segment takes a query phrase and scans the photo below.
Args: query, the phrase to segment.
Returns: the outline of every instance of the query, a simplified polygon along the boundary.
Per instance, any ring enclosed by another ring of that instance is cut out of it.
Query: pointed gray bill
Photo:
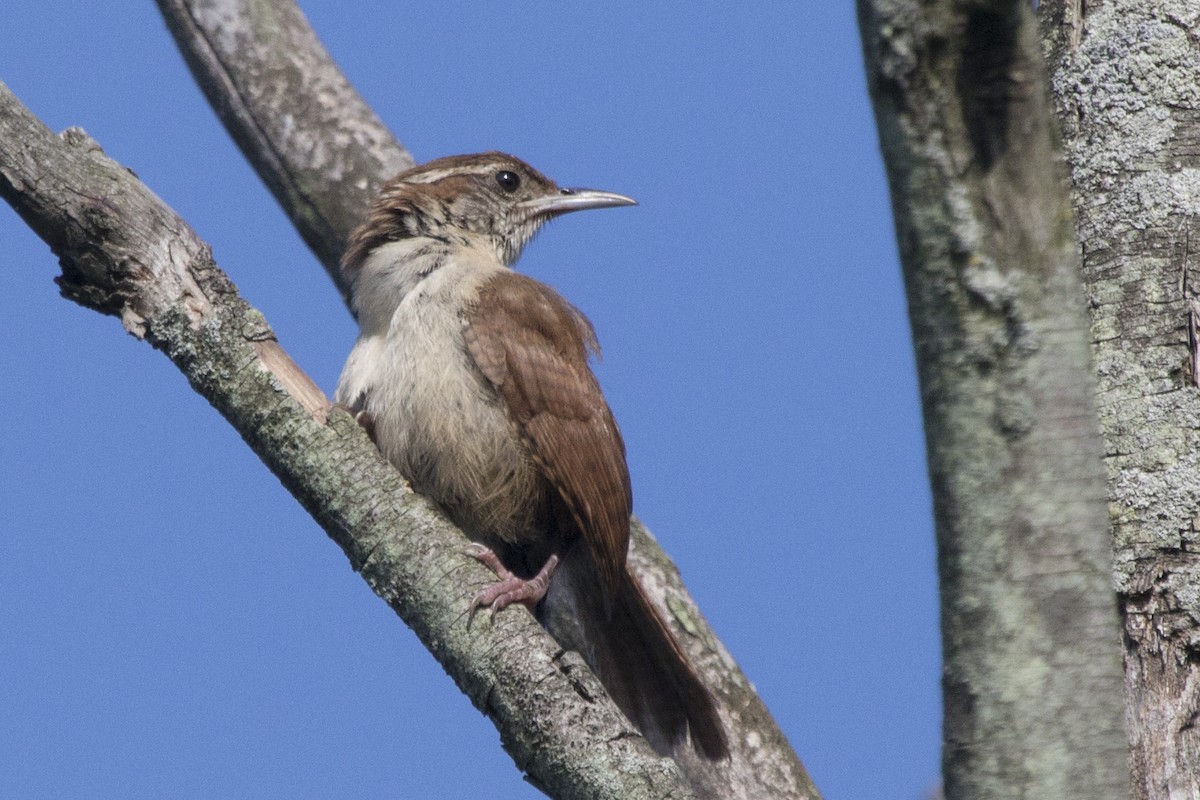
[[[520,207],[534,215],[555,216],[573,211],[631,205],[637,205],[637,201],[627,196],[598,190],[563,188],[559,194],[535,198],[519,203]]]

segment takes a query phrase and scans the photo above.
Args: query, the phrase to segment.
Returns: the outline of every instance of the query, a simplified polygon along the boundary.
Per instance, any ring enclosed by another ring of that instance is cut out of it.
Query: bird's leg
[[[504,566],[492,550],[479,543],[472,543],[467,552],[494,572],[500,580],[485,587],[472,601],[472,611],[482,606],[488,606],[495,613],[514,603],[522,603],[532,610],[546,593],[551,577],[559,561],[558,555],[551,555],[538,573],[532,578],[527,580],[516,576]]]

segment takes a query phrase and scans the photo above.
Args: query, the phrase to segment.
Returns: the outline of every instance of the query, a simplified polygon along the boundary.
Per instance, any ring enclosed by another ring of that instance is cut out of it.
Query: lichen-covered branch
[[[1087,321],[1069,201],[1044,79],[1031,4],[1026,0],[858,0],[869,83],[890,185],[917,355],[938,536],[945,669],[944,793],[950,800],[1009,797],[1116,798],[1128,793],[1117,620],[1110,580],[1111,554]]]
[[[165,353],[181,370],[195,389],[215,406],[347,554],[353,567],[416,633],[473,702],[494,721],[511,756],[536,784],[557,798],[683,798],[691,795],[674,763],[657,757],[616,709],[581,660],[561,652],[529,614],[517,610],[472,621],[467,613],[472,594],[495,577],[463,552],[466,540],[423,499],[413,494],[349,415],[328,409],[325,398],[284,353],[261,314],[244,302],[193,231],[129,172],[103,154],[97,144],[77,129],[55,137],[0,83],[0,193],[61,259],[63,293],[77,302],[121,319],[126,329]]]

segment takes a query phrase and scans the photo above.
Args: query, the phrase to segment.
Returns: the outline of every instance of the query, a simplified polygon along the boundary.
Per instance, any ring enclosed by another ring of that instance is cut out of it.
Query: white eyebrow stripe
[[[433,169],[426,171],[420,171],[404,178],[404,183],[423,184],[430,184],[453,175],[474,174],[488,174],[497,168],[498,164],[481,164],[473,168],[465,168],[461,166],[444,169]]]

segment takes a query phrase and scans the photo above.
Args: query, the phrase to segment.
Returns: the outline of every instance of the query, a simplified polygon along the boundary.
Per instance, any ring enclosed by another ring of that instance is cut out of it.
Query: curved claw
[[[471,609],[472,613],[480,607],[487,606],[493,614],[515,603],[526,605],[531,611],[544,596],[559,559],[557,555],[551,555],[540,571],[532,578],[527,580],[516,576],[503,565],[493,551],[481,544],[472,543],[468,549],[467,554],[478,560],[494,572],[500,580],[487,586],[476,595],[472,602]]]

